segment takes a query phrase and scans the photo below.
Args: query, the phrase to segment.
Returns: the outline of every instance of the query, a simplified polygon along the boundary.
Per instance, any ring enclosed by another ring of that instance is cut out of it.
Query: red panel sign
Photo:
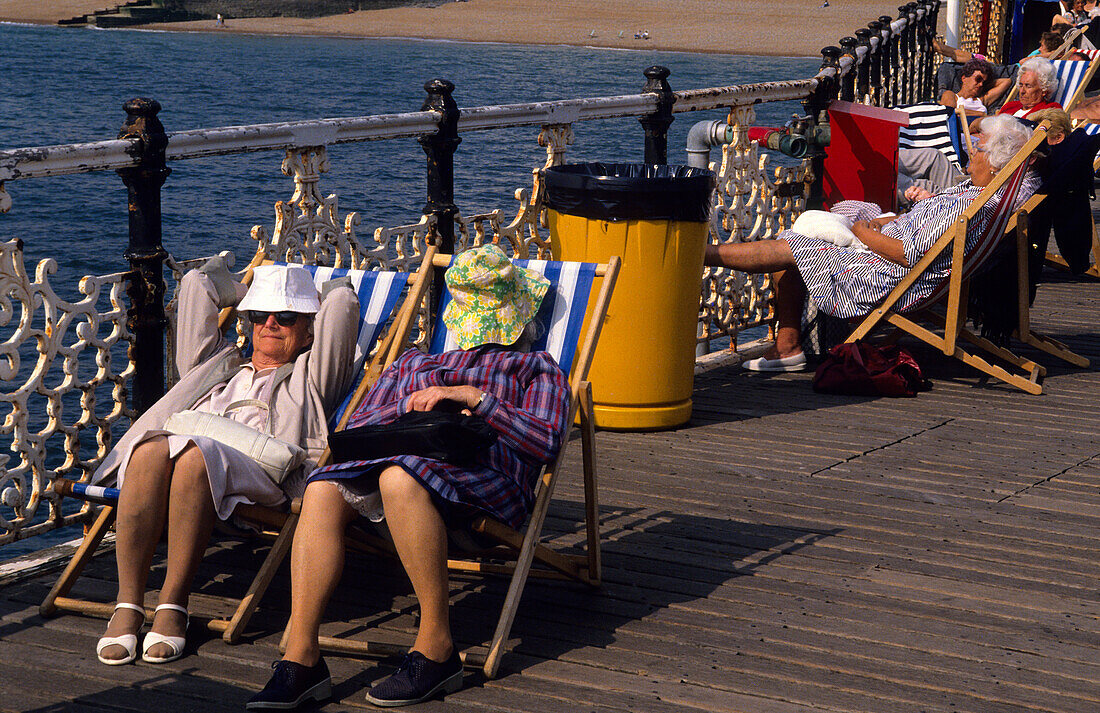
[[[824,203],[827,208],[842,200],[861,200],[876,203],[888,212],[896,210],[896,184],[898,153],[898,129],[903,126],[908,126],[909,118],[905,112],[841,101],[831,103],[828,111],[831,135],[824,162]]]

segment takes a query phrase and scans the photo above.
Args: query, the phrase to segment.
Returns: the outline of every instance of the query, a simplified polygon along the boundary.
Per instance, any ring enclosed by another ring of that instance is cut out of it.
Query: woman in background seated
[[[254,270],[254,282],[242,301],[244,286],[234,280],[221,258],[212,259],[203,268],[185,274],[180,284],[176,360],[181,380],[133,424],[94,474],[97,482],[114,478],[121,492],[116,510],[118,589],[116,609],[97,647],[98,660],[109,665],[127,664],[137,656],[137,635],[145,621],[145,589],[154,552],[167,525],[168,536],[166,573],[150,632],[145,637],[141,656],[148,663],[164,663],[179,658],[184,652],[191,582],[217,519],[228,520],[239,503],[277,506],[302,491],[306,474],[324,451],[327,435],[327,417],[349,386],[358,314],[358,300],[350,287],[337,287],[320,303],[310,272],[298,266],[260,266]],[[246,454],[206,436],[172,435],[163,429],[170,414],[187,409],[223,414],[276,437],[307,449],[307,463],[278,485]],[[252,325],[252,353],[248,358],[218,330],[219,309],[235,306],[247,315]],[[231,411],[242,400],[253,402]]]
[[[983,59],[973,58],[964,65],[960,73],[961,86],[957,93],[947,89],[941,97],[940,103],[951,108],[961,107],[967,115],[976,115],[983,116],[987,114],[987,108],[981,99],[993,87],[996,80],[996,72],[990,63]]]
[[[1033,113],[1049,108],[1061,108],[1060,103],[1050,100],[1060,84],[1052,61],[1040,57],[1036,57],[1021,61],[1019,76],[1017,82],[1017,99],[1006,103],[997,113],[1028,119]],[[981,132],[984,119],[979,117],[969,124],[971,134]]]
[[[248,710],[290,709],[310,700],[324,700],[330,695],[331,678],[318,646],[318,630],[324,610],[341,576],[344,562],[344,530],[355,518],[365,516],[376,522],[384,520],[417,598],[421,618],[416,640],[395,673],[371,688],[366,700],[378,706],[410,705],[460,688],[463,668],[450,634],[447,559],[448,528],[462,529],[475,518],[485,514],[513,527],[521,526],[533,505],[534,489],[541,467],[557,455],[566,431],[570,398],[568,379],[548,353],[527,351],[537,336],[536,314],[550,283],[541,276],[512,264],[497,246],[489,245],[459,253],[444,276],[453,298],[442,317],[461,349],[436,355],[409,349],[383,374],[353,415],[348,426],[391,423],[407,411],[456,410],[482,417],[499,437],[471,466],[412,455],[346,462],[319,469],[310,478],[291,552],[292,602],[286,652],[265,688],[247,703]]]
[[[883,216],[880,206],[854,201],[843,201],[831,209],[855,221],[851,231],[865,246],[843,247],[787,230],[773,240],[707,246],[705,264],[753,273],[772,272],[776,295],[777,332],[774,346],[761,358],[745,362],[744,367],[757,371],[797,371],[805,368],[806,360],[800,341],[803,301],[807,293],[821,311],[839,318],[859,317],[869,312],[908,274],[909,270],[982,191],[1030,138],[1031,130],[1008,116],[987,117],[985,128],[968,166],[969,180],[916,204],[908,214]],[[895,305],[902,312],[928,296],[943,277],[950,273],[951,252],[943,253]],[[968,225],[967,243],[985,232],[999,200],[990,200]],[[1040,179],[1030,169],[1017,195],[1014,209],[1033,193]]]

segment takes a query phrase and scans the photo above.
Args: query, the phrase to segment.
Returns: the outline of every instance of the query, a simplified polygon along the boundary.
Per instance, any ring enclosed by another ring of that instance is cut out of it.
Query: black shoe
[[[311,699],[318,702],[325,701],[331,697],[331,675],[322,657],[313,667],[307,667],[292,661],[281,660],[272,663],[273,673],[265,688],[249,700],[246,705],[247,710],[291,710]]]
[[[370,689],[366,696],[367,701],[377,706],[390,707],[409,705],[419,703],[441,693],[454,693],[462,687],[463,668],[456,650],[445,663],[437,663],[427,658],[418,652],[413,651],[406,654],[396,672]]]

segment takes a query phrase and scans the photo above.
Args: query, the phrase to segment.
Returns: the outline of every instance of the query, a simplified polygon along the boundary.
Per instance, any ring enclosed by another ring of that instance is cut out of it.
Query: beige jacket
[[[327,444],[327,415],[333,412],[350,386],[359,314],[357,297],[351,288],[344,286],[327,293],[314,320],[314,341],[311,348],[277,370],[271,398],[272,434],[282,440],[302,445],[307,451],[306,472],[314,468]],[[192,407],[216,385],[227,382],[247,360],[217,330],[219,306],[235,305],[243,295],[213,281],[198,271],[190,271],[181,281],[178,316],[176,361],[181,380],[136,420],[107,456],[94,475],[93,482],[108,480],[117,472],[121,460],[148,431],[161,429],[170,414]]]

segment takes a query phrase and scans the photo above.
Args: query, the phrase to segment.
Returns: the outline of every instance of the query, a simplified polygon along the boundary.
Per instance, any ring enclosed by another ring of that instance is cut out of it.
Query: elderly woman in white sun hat
[[[142,660],[159,664],[180,658],[184,651],[191,583],[216,519],[227,520],[240,503],[276,506],[304,491],[304,479],[326,446],[327,417],[349,386],[358,314],[358,299],[348,285],[326,285],[323,303],[308,271],[299,266],[259,266],[249,289],[234,280],[220,257],[182,278],[179,299],[176,360],[181,380],[135,422],[96,471],[96,482],[115,480],[121,489],[117,508],[116,551],[119,587],[114,614],[97,646],[97,658],[108,665],[126,664],[137,657],[137,635],[145,621],[143,602],[153,554],[167,524],[168,532],[167,568],[152,628],[143,641]],[[204,437],[172,428],[171,416],[185,410],[221,415],[305,450],[294,456],[305,461],[278,484],[255,460],[215,438],[231,440],[216,432]],[[235,306],[251,322],[251,354],[245,357],[217,328],[220,309]]]

